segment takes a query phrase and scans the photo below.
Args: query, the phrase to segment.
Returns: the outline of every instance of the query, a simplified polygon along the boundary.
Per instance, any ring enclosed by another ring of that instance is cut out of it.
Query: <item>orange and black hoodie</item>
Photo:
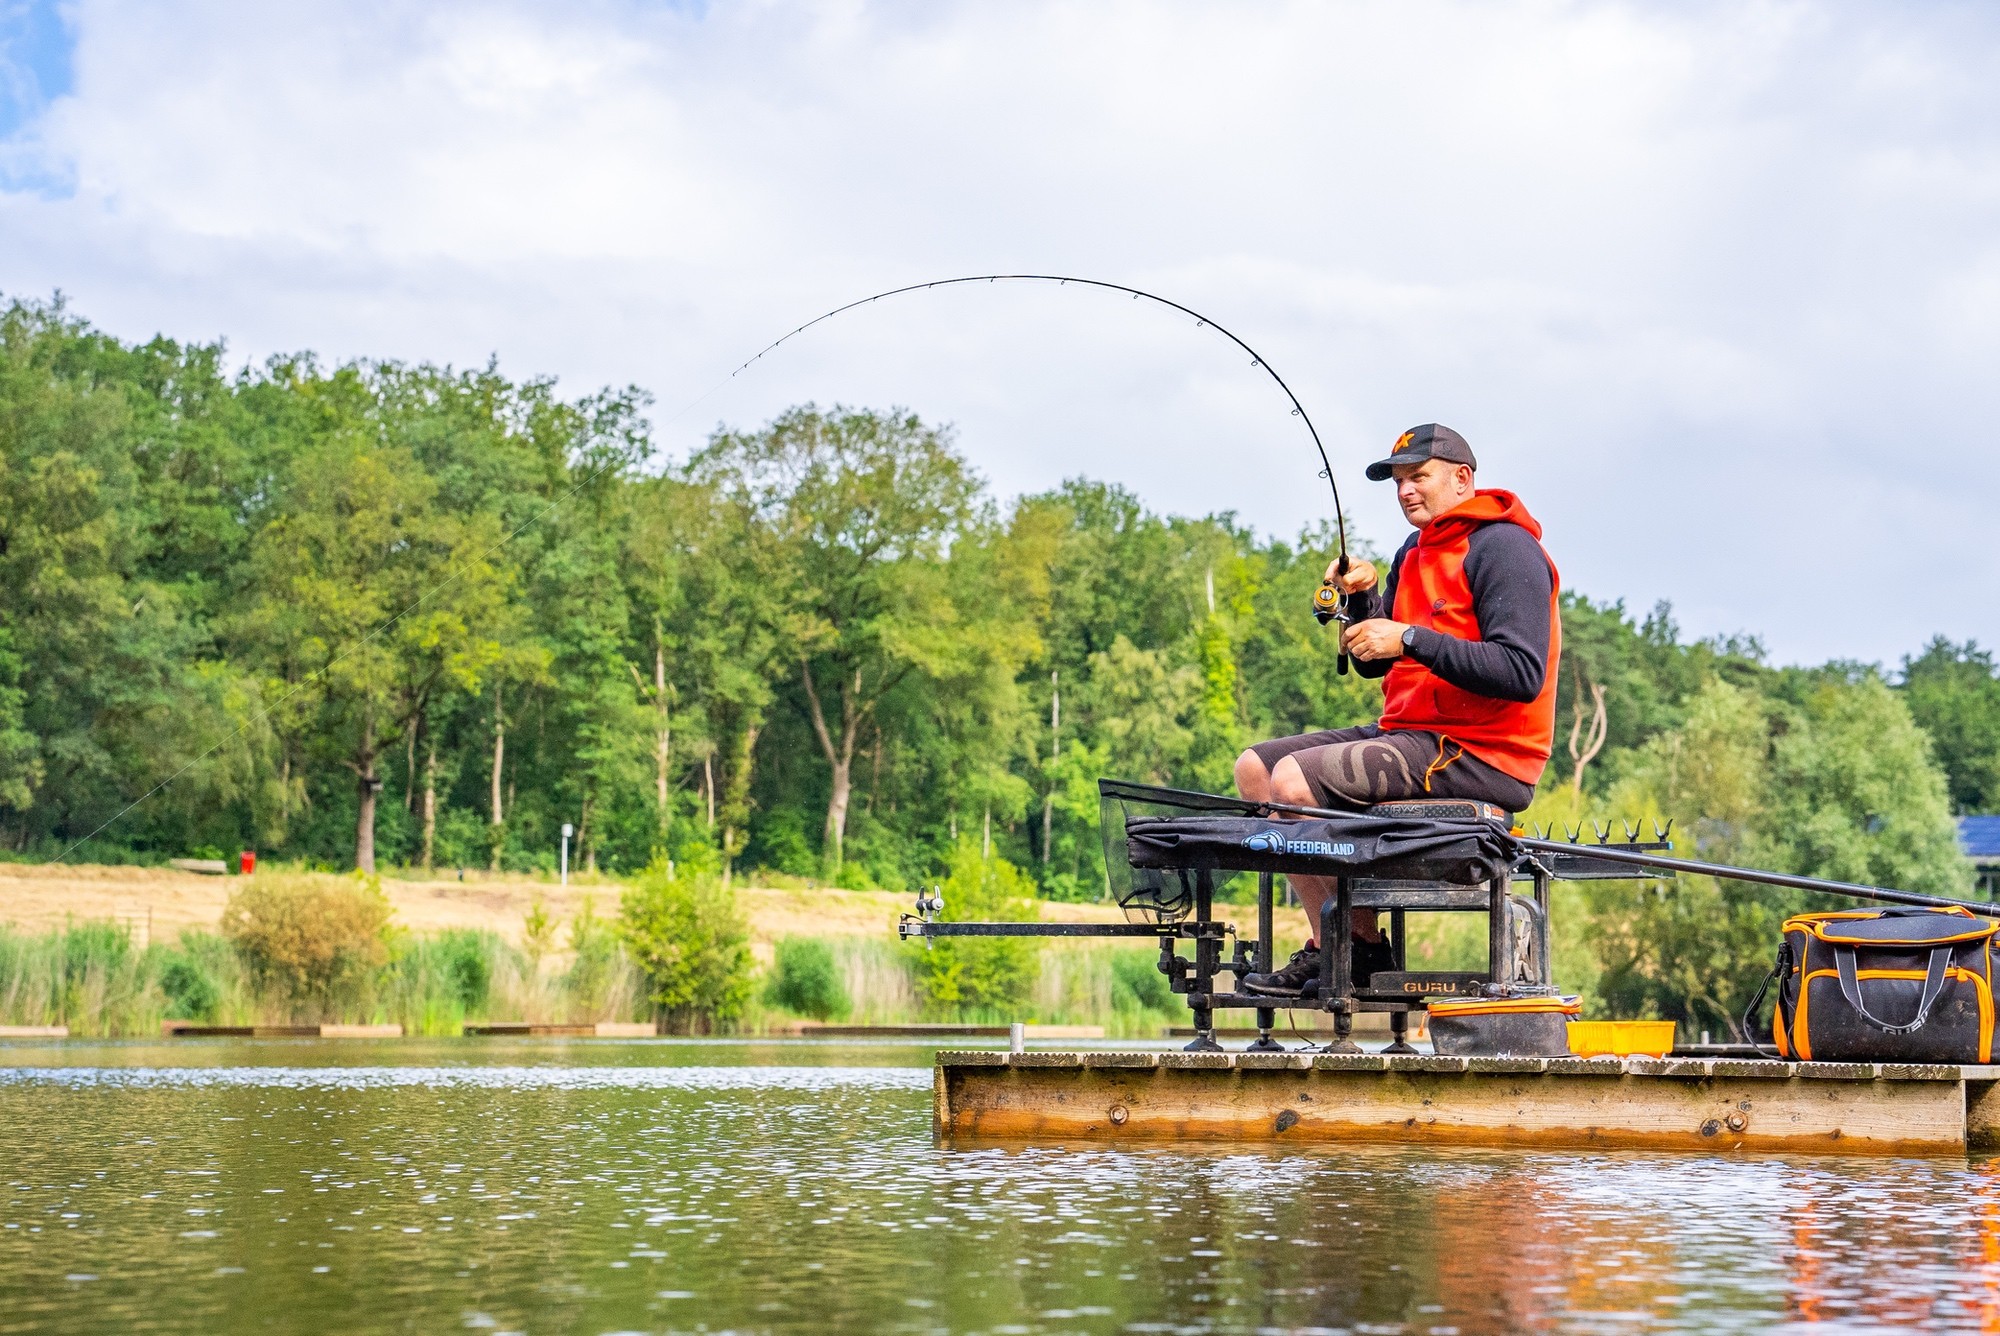
[[[1385,616],[1418,628],[1406,653],[1394,660],[1356,661],[1364,676],[1387,676],[1382,729],[1441,733],[1473,756],[1531,787],[1540,778],[1551,752],[1560,639],[1557,571],[1540,543],[1541,527],[1510,491],[1480,490],[1464,504],[1436,519],[1406,541],[1392,562],[1382,595],[1365,594],[1355,599],[1354,617]]]

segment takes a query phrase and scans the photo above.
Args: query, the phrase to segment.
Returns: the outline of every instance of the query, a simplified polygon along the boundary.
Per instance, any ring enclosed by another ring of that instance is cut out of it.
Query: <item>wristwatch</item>
[[[1407,651],[1413,649],[1415,635],[1417,627],[1412,625],[1406,627],[1401,637],[1402,646]]]

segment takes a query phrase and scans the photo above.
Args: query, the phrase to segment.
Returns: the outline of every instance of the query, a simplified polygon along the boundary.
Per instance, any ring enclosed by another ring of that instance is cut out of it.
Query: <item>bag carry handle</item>
[[[1892,1025],[1878,1018],[1869,1012],[1861,997],[1858,978],[1856,953],[1853,947],[1836,947],[1836,961],[1841,991],[1848,1004],[1865,1020],[1889,1034],[1906,1034],[1916,1031],[1924,1025],[1932,1008],[1942,993],[1952,950],[1951,946],[1938,946],[1931,951],[1923,991],[1915,1017],[1908,1024]]]
[[[1783,997],[1782,979],[1792,965],[1792,951],[1789,939],[1781,937],[1774,966],[1759,985],[1743,1015],[1741,1026],[1742,1036],[1762,1055],[1777,1059],[1782,1056],[1774,1046],[1767,1046],[1757,1038],[1756,1017],[1768,990],[1773,983],[1780,983],[1780,992],[1774,1010],[1772,1025],[1774,1036],[1782,1017]]]

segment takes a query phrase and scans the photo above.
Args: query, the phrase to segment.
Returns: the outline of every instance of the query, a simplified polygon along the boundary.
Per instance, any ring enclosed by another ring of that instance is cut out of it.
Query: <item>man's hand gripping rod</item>
[[[1348,595],[1340,585],[1340,577],[1344,577],[1349,569],[1349,558],[1343,549],[1337,561],[1334,576],[1324,581],[1314,594],[1314,615],[1322,626],[1333,620],[1340,624],[1337,657],[1337,672],[1345,676],[1349,671],[1349,661],[1344,642],[1344,634],[1350,620],[1348,608]]]

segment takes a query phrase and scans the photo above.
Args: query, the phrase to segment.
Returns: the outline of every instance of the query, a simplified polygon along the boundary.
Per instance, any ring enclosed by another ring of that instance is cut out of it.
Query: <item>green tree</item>
[[[91,330],[58,305],[16,303],[0,308],[0,813],[16,848],[42,837],[68,841],[88,835],[163,781],[178,776],[175,792],[126,818],[112,837],[141,847],[217,837],[228,818],[249,820],[261,771],[263,735],[229,713],[242,675],[215,657],[201,625],[241,548],[239,517],[255,484],[255,470],[229,431],[238,420],[217,369],[221,347],[184,348],[165,340],[130,348]]]
[[[1947,776],[1952,810],[1963,813],[2000,811],[2000,677],[1991,652],[1970,641],[1960,645],[1941,636],[1933,639],[1919,656],[1903,658],[1901,694],[1916,722],[1931,736],[1937,758]]]
[[[1958,848],[1945,775],[1936,762],[1929,736],[1917,727],[1906,704],[1870,669],[1833,669],[1792,673],[1788,693],[1803,725],[1784,729],[1773,741],[1771,802],[1763,824],[1764,846],[1774,852],[1774,866],[1811,876],[1891,886],[1931,895],[1964,896],[1972,890],[1972,869]]]
[[[964,665],[968,636],[941,557],[974,517],[979,482],[942,433],[908,414],[836,410],[824,414],[810,406],[790,411],[757,435],[719,433],[690,467],[696,480],[712,483],[749,518],[753,540],[747,550],[764,595],[779,611],[783,637],[793,646],[806,717],[829,769],[823,848],[830,870],[840,869],[852,792],[856,751],[882,700],[910,676],[955,677]]]
[[[252,601],[240,630],[267,662],[274,695],[300,698],[291,716],[325,755],[353,772],[357,788],[354,864],[365,871],[375,869],[377,795],[384,785],[378,762],[442,687],[477,693],[483,675],[498,662],[517,621],[498,518],[490,513],[460,516],[436,509],[436,484],[405,449],[376,445],[368,428],[366,388],[354,372],[341,372],[324,389],[330,426],[322,443],[300,455],[285,478],[283,502],[254,539],[249,558]]]

